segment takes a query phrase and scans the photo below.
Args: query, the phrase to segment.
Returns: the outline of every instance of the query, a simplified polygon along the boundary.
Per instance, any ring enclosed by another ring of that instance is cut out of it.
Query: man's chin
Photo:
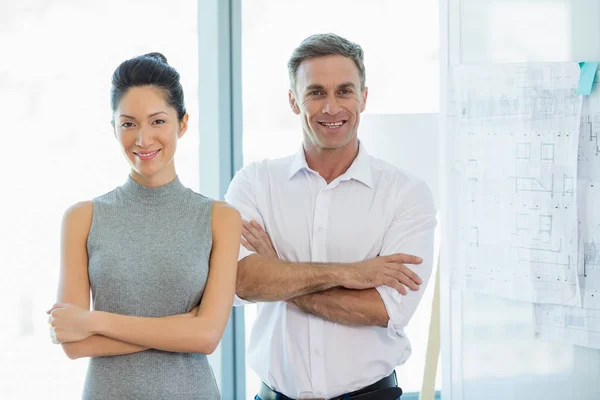
[[[345,137],[333,138],[329,137],[329,138],[325,137],[327,138],[322,138],[322,147],[328,149],[338,149],[343,148],[350,144],[352,141],[352,137]]]

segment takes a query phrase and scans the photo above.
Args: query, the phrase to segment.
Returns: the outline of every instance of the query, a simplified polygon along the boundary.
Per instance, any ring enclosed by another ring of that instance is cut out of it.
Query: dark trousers
[[[392,392],[390,389],[384,389],[379,391],[371,393],[361,395],[357,396],[348,397],[348,399],[353,400],[400,400],[402,398],[397,395],[397,391]],[[279,400],[290,399],[279,394],[278,393],[273,400]],[[254,400],[270,400],[268,399],[261,399],[258,394],[254,398]],[[395,388],[391,388],[392,390]]]
[[[401,400],[402,390],[397,385],[397,381],[395,371],[389,376],[384,378],[379,381],[360,390],[334,397],[332,400]],[[265,384],[263,383],[259,393],[255,396],[254,400],[294,400],[280,393],[274,391]]]

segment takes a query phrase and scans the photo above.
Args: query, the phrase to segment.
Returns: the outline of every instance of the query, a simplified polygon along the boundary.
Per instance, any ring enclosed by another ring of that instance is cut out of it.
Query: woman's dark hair
[[[157,52],[153,52],[130,59],[121,63],[114,72],[112,77],[111,94],[111,104],[113,113],[115,112],[121,99],[130,88],[149,85],[158,88],[164,92],[165,99],[169,105],[175,108],[179,121],[181,121],[186,113],[183,90],[180,81],[180,75],[173,67],[168,64],[166,57],[162,54]]]

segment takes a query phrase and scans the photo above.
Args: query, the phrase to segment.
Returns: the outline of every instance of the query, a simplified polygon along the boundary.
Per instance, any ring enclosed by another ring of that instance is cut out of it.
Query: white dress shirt
[[[267,160],[251,164],[237,172],[228,189],[226,201],[238,209],[244,219],[257,221],[269,235],[280,258],[294,262],[335,262],[348,263],[401,252],[422,257],[423,264],[410,266],[425,282],[418,291],[407,290],[409,295],[403,296],[394,289],[386,286],[377,287],[390,318],[387,328],[370,326],[352,326],[331,322],[307,313],[283,301],[258,303],[257,317],[252,329],[247,354],[248,363],[263,381],[273,389],[291,398],[330,398],[365,387],[392,373],[396,366],[404,363],[412,351],[404,330],[424,292],[432,270],[434,233],[436,222],[436,212],[431,193],[425,183],[389,164],[368,155],[360,143],[358,155],[348,170],[329,184],[316,172],[308,167],[302,147],[295,155],[283,159]],[[253,253],[242,247],[239,260]],[[236,297],[236,306],[248,303]]]

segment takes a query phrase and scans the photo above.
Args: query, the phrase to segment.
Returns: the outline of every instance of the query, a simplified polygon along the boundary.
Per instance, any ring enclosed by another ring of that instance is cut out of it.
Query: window
[[[361,127],[365,122],[366,116],[421,114],[431,114],[439,112],[439,75],[438,2],[434,0],[407,3],[390,0],[377,0],[370,2],[341,0],[331,1],[313,0],[276,2],[265,0],[257,0],[250,2],[242,1],[242,87],[243,109],[243,153],[244,165],[260,159],[287,156],[298,150],[302,136],[299,118],[290,111],[287,96],[288,88],[287,61],[293,50],[303,39],[314,33],[336,33],[360,44],[365,52],[366,79],[369,90],[369,99]],[[397,369],[405,393],[420,391],[435,275],[431,277],[429,287],[407,331],[413,345],[413,354],[406,364]],[[246,366],[246,399],[252,399],[259,386],[260,380],[250,368]],[[245,306],[246,344],[256,315],[256,306]],[[386,150],[380,140],[381,153]],[[380,120],[372,119],[374,125]]]
[[[0,295],[5,313],[0,326],[0,399],[26,398],[69,399],[80,398],[87,359],[71,361],[49,339],[45,312],[55,300],[59,268],[60,225],[63,213],[72,204],[104,193],[125,182],[129,168],[114,139],[110,121],[109,90],[112,72],[124,59],[154,51],[162,52],[181,74],[190,116],[190,128],[180,143],[176,159],[179,174],[183,184],[198,191],[197,50],[197,3],[178,0],[169,2],[150,0],[144,2],[115,0],[94,3],[73,1],[51,2],[29,0],[22,2],[7,2],[0,16],[2,59],[0,66],[0,107],[3,111],[2,195],[6,199],[0,211],[0,249],[3,277],[0,281]]]
[[[256,0],[251,2],[242,2],[242,65],[244,132],[243,154],[245,164],[258,159],[288,155],[299,147],[301,135],[298,122],[289,108],[287,97],[288,88],[287,61],[294,48],[310,34],[334,32],[360,44],[365,52],[366,79],[369,90],[369,101],[365,114],[395,114],[434,113],[439,112],[438,1],[426,0],[411,5],[391,0],[377,0],[376,4],[359,1],[323,1],[317,0],[272,2],[267,0]]]

